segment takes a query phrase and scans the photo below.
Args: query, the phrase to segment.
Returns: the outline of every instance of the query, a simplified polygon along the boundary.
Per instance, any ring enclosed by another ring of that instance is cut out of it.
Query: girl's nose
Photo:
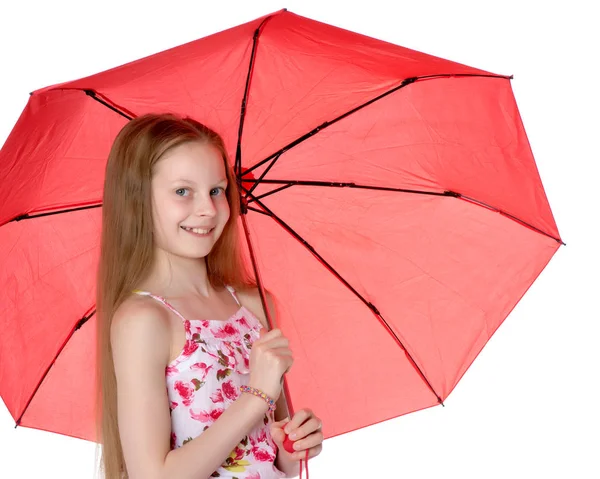
[[[216,214],[216,209],[212,197],[208,196],[197,199],[198,203],[196,207],[196,214],[199,216],[205,216],[214,217]]]

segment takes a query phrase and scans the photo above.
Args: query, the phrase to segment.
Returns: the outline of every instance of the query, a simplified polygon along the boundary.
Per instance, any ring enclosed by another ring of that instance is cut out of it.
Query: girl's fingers
[[[322,449],[322,445],[318,445],[309,449],[309,453],[308,458],[313,458],[317,456],[321,453]],[[302,460],[306,459],[306,450],[301,451],[293,453],[291,457],[295,460]]]
[[[290,439],[294,440],[298,440],[303,438],[307,436],[312,433],[320,430],[322,425],[320,419],[314,416],[307,421],[298,428],[292,431],[290,435]]]
[[[271,425],[272,427],[282,429],[290,420],[290,418],[289,417],[280,421],[274,422]]]
[[[272,351],[275,353],[275,354],[283,356],[291,356],[293,355],[292,351],[288,348],[277,348]]]
[[[265,342],[266,342],[276,338],[283,337],[281,330],[277,329],[273,329],[269,331],[268,332],[265,328],[261,328],[259,332],[259,339],[256,341]]]
[[[254,344],[261,347],[265,349],[270,349],[282,347],[289,347],[289,340],[283,336],[279,336],[271,339],[267,341],[261,341],[260,345],[257,340]]]
[[[310,418],[314,417],[314,413],[309,409],[302,409],[296,413],[290,422],[286,425],[285,432],[288,434],[295,432],[295,429],[297,429],[305,422]]]
[[[323,435],[321,431],[317,431],[300,440],[294,441],[294,450],[299,451],[305,451],[306,449],[310,449],[321,445],[323,441]]]

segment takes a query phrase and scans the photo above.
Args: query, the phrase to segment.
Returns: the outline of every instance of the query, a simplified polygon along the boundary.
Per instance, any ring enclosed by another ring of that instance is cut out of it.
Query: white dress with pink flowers
[[[170,402],[171,426],[171,449],[177,448],[199,436],[214,423],[228,406],[241,394],[239,387],[247,384],[249,377],[249,358],[252,345],[263,326],[253,313],[240,304],[233,288],[227,286],[240,308],[236,313],[226,320],[210,320],[186,319],[163,298],[137,289],[135,293],[151,297],[160,302],[183,320],[186,334],[186,344],[180,355],[166,367],[166,386]],[[274,465],[277,448],[271,437],[269,427],[274,418],[270,412],[237,446],[214,473],[212,477],[248,479],[268,479],[286,477]]]

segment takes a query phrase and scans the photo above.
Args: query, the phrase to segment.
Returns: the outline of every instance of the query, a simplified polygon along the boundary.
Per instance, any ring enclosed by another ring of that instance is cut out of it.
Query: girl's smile
[[[191,227],[181,226],[182,229],[187,232],[195,236],[200,237],[206,237],[210,235],[213,231],[214,227],[207,228]]]

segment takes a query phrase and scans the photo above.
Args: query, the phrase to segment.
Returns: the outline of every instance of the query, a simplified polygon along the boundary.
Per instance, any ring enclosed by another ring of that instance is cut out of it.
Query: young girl
[[[256,285],[245,271],[238,240],[239,193],[221,137],[195,120],[168,115],[146,115],[130,121],[117,136],[108,158],[104,190],[101,249],[98,284],[99,389],[102,393],[99,424],[102,447],[101,469],[107,479],[196,479],[214,477],[266,479],[297,476],[300,459],[317,456],[322,450],[321,421],[309,410],[300,410],[290,421],[281,391],[282,377],[294,362],[287,340],[278,329],[266,332],[267,324]],[[281,446],[288,432],[297,452],[289,453]],[[271,317],[275,317],[273,298],[267,295]]]

